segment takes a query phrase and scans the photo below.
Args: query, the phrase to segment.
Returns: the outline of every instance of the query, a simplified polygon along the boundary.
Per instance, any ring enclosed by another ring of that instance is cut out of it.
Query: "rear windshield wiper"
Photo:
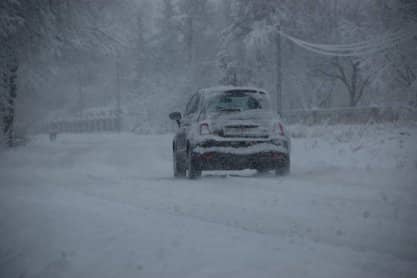
[[[234,108],[223,108],[219,109],[216,109],[216,111],[221,112],[240,112],[241,110],[242,109]]]

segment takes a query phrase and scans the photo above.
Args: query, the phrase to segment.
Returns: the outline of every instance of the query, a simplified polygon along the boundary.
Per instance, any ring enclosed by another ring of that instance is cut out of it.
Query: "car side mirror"
[[[175,120],[177,123],[179,127],[180,125],[180,121],[182,118],[182,116],[180,112],[173,112],[169,114],[169,118],[172,120]]]

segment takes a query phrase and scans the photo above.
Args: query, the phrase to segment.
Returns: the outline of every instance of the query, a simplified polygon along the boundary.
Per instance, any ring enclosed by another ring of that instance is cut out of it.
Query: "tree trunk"
[[[349,92],[350,99],[349,104],[350,107],[355,107],[356,103],[355,105],[355,96],[354,92],[350,91]]]
[[[350,95],[350,107],[355,107],[359,99],[358,98],[358,92],[357,92],[359,64],[349,59],[352,69],[351,84],[349,91]]]
[[[415,93],[414,107],[417,108],[417,89]]]
[[[17,87],[16,83],[18,66],[17,62],[16,57],[13,57],[12,62],[8,63],[5,70],[7,70],[3,74],[5,85],[5,96],[3,100],[4,101],[3,106],[3,113],[2,117],[3,123],[3,134],[6,140],[7,146],[12,147],[14,140],[14,131],[15,109],[15,102],[17,94]]]

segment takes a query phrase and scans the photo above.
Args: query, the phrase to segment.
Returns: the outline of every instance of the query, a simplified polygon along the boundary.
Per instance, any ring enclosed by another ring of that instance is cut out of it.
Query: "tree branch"
[[[343,66],[340,63],[338,58],[336,58],[334,62],[330,63],[339,71],[340,75],[340,78],[339,78],[345,85],[348,89],[350,93],[351,90],[351,87],[346,76]]]
[[[372,76],[373,75],[369,75],[363,82],[360,86],[359,91],[355,99],[354,100],[355,105],[357,104],[363,95],[364,91],[364,90],[369,84],[371,80]]]
[[[323,70],[319,69],[318,68],[318,72],[322,75],[326,76],[326,77],[334,79],[338,79],[342,81],[343,81],[343,77],[337,74],[329,73]]]

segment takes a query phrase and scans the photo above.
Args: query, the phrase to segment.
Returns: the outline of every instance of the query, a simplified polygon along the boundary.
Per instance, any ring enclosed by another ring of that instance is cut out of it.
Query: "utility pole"
[[[80,119],[81,119],[83,114],[84,108],[84,99],[83,82],[83,74],[80,68],[77,72],[78,76],[78,90],[79,98],[78,102],[79,114]]]
[[[277,112],[280,116],[282,112],[282,69],[281,40],[281,27],[280,22],[277,27],[276,42],[276,104]]]
[[[117,53],[116,58],[116,109],[117,129],[119,133],[121,130],[121,93],[120,74],[120,53]]]

